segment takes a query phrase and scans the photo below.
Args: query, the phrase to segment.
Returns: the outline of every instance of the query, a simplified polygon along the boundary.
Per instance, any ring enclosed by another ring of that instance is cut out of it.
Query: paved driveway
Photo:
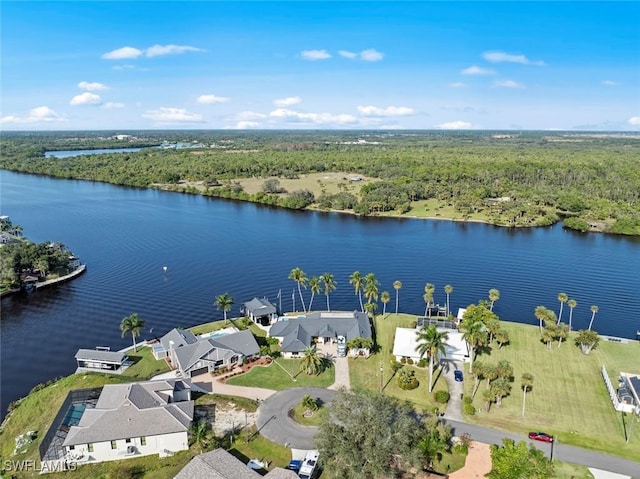
[[[449,388],[450,398],[447,404],[444,416],[448,419],[462,422],[462,396],[464,392],[463,382],[456,382],[454,378],[454,371],[458,369],[462,370],[462,364],[450,360],[442,361],[442,373],[448,384]],[[464,378],[466,381],[466,374]]]
[[[322,388],[305,388],[293,388],[277,392],[261,403],[258,409],[258,415],[256,423],[259,433],[271,440],[287,447],[306,450],[313,449],[313,438],[319,428],[299,425],[289,417],[289,410],[301,402],[302,398],[307,394],[314,398],[318,398],[325,404],[331,401],[335,395],[334,391]]]

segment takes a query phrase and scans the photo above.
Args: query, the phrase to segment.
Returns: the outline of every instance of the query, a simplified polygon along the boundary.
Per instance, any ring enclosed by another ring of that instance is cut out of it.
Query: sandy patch
[[[196,406],[197,414],[201,417],[206,417],[206,420],[211,423],[212,429],[217,436],[222,436],[234,430],[244,429],[246,426],[250,427],[256,424],[257,412],[250,412],[238,406],[233,402],[229,402],[225,404],[215,404]]]

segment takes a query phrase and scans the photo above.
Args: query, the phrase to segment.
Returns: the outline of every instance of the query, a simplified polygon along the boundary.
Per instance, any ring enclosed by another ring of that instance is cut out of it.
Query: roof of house
[[[195,456],[173,479],[199,479],[203,478],[216,479],[259,479],[263,478],[274,479],[298,479],[298,475],[293,471],[280,468],[276,468],[263,476],[250,468],[237,458],[222,448],[221,448]]]
[[[245,310],[248,314],[252,314],[254,316],[264,316],[278,313],[275,305],[270,302],[265,298],[259,298],[255,297],[250,301],[244,303]]]
[[[167,350],[174,349],[185,345],[192,344],[198,341],[198,340],[192,332],[188,330],[174,328],[162,337],[160,341],[163,347]]]
[[[393,349],[392,355],[415,358],[419,358],[420,354],[415,350],[418,344],[417,339],[417,330],[414,328],[404,328],[396,327]]]
[[[235,352],[243,354],[245,356],[251,356],[259,353],[260,348],[253,334],[250,330],[239,331],[239,332],[213,338],[208,340],[217,347],[228,348]]]
[[[115,351],[108,351],[85,349],[79,349],[75,356],[77,360],[93,361],[109,363],[114,363],[121,364],[126,357],[126,353]]]
[[[77,426],[71,427],[63,444],[65,446],[93,443],[136,437],[160,435],[187,431],[193,419],[194,401],[173,402],[173,392],[191,388],[191,384],[188,380],[170,379],[159,381],[150,381],[126,384],[105,385],[94,408],[85,409]]]
[[[371,328],[368,316],[364,313],[355,311],[353,312],[318,312],[309,314],[302,319],[292,318],[285,321],[279,321],[270,327],[270,336],[283,337],[281,351],[286,352],[298,352],[311,345],[313,337],[336,337],[340,335],[345,336],[347,341],[358,337],[365,338],[372,338]]]

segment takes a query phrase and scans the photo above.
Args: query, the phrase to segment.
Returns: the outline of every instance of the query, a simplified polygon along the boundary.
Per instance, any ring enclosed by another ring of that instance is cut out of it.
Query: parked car
[[[554,440],[553,436],[543,432],[529,432],[528,437],[533,440],[550,443],[554,442]]]
[[[299,471],[302,464],[302,461],[300,460],[291,460],[286,469],[292,470],[297,473]]]
[[[460,370],[455,370],[454,373],[454,377],[455,381],[460,382],[464,381],[463,380],[463,372]]]

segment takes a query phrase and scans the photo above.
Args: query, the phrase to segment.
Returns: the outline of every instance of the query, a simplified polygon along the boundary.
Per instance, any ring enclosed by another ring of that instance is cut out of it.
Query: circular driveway
[[[290,448],[308,450],[313,448],[313,440],[318,428],[310,426],[303,426],[292,420],[289,416],[290,409],[299,404],[304,396],[308,394],[326,404],[333,399],[335,392],[331,390],[320,388],[303,387],[301,388],[293,388],[277,392],[261,403],[258,409],[258,415],[256,423],[259,433],[271,440]]]

